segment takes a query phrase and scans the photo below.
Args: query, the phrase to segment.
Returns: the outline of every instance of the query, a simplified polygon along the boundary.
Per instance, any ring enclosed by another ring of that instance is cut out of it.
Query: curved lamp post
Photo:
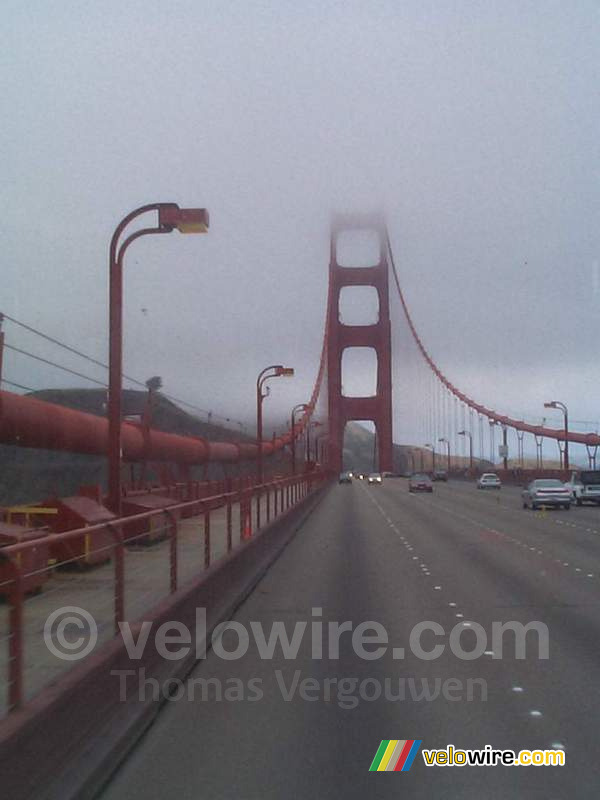
[[[471,432],[466,430],[458,431],[458,435],[465,436],[469,437],[469,468],[471,472],[473,469],[473,447],[472,436]]]
[[[423,446],[432,450],[432,471],[435,472],[436,466],[436,455],[435,448],[434,444],[428,443]]]
[[[310,434],[310,430],[312,426],[312,428],[322,427],[324,423],[314,420],[316,421],[309,421],[309,422],[306,428],[306,459],[309,463],[311,459]]]
[[[291,443],[292,465],[292,474],[295,475],[296,473],[296,447],[295,424],[295,415],[297,411],[301,410],[305,411],[309,408],[307,404],[298,404],[292,409],[291,416]]]
[[[315,460],[320,463],[323,463],[325,454],[325,442],[321,442],[322,439],[326,441],[329,437],[329,435],[326,431],[318,434],[315,438],[314,448],[315,450]]]
[[[563,412],[564,418],[565,448],[564,446],[564,469],[569,470],[568,434],[568,411],[567,407],[564,403],[557,401],[551,401],[544,403],[544,407],[547,408],[559,409]]]
[[[154,203],[139,207],[124,217],[115,230],[111,239],[109,251],[109,377],[108,400],[108,506],[119,517],[121,513],[121,445],[123,330],[123,261],[126,250],[133,241],[145,235],[169,233],[176,229],[183,233],[204,233],[208,231],[209,217],[207,210],[198,208],[180,208],[176,203]],[[158,212],[157,225],[136,230],[120,242],[121,235],[129,224],[138,217],[150,211]]]
[[[438,442],[442,443],[446,443],[447,447],[447,470],[449,474],[451,467],[450,445],[450,441],[447,438],[443,437],[442,437],[438,439]]]
[[[257,474],[258,484],[262,486],[263,480],[263,433],[262,404],[266,394],[263,390],[264,385],[267,380],[274,377],[292,377],[295,369],[281,365],[270,365],[262,370],[257,377],[256,387],[257,409],[257,442],[258,446],[257,463]]]

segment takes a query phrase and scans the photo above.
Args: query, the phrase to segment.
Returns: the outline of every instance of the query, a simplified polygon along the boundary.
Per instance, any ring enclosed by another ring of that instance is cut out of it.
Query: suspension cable
[[[101,368],[108,370],[108,365],[101,361],[37,329],[3,312],[2,318],[28,331]],[[5,347],[70,373],[107,388],[107,384],[53,362],[17,348],[5,343]],[[239,425],[240,421],[218,414],[172,395],[162,392],[163,396],[172,401],[186,406],[205,415],[228,422],[232,422]],[[123,378],[143,389],[147,388],[145,383],[124,373]],[[23,387],[11,383],[19,388]]]
[[[517,420],[501,414],[478,403],[463,393],[446,378],[425,348],[413,322],[401,287],[388,232],[385,233],[387,250],[396,287],[405,317],[414,340],[427,364],[453,396],[457,398],[478,413],[483,415],[493,422],[544,437],[560,440],[565,438],[564,430],[548,428],[543,425],[530,425],[521,420]],[[568,431],[568,441],[592,445],[600,444],[600,436],[596,434],[586,434]]]

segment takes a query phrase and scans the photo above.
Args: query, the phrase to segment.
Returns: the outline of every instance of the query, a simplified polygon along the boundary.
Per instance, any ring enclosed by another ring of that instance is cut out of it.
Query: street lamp
[[[321,443],[321,439],[327,440],[329,435],[327,432],[319,433],[315,438],[315,457],[317,462],[322,463],[324,459],[325,443]],[[320,448],[320,453],[318,452]]]
[[[263,391],[263,386],[268,379],[275,377],[292,377],[294,374],[294,369],[280,365],[270,365],[262,370],[258,375],[256,385],[257,409],[257,441],[258,445],[257,472],[258,484],[262,486],[263,480],[263,435],[262,404],[267,393]]]
[[[438,439],[438,442],[442,443],[446,443],[447,447],[447,469],[450,473],[451,465],[450,446],[450,442],[447,438],[443,437],[442,437]]]
[[[291,416],[291,443],[292,465],[292,474],[295,475],[296,473],[296,446],[295,423],[295,415],[297,411],[301,410],[305,411],[310,407],[306,404],[298,404],[292,409]]]
[[[309,463],[311,454],[310,451],[310,428],[321,427],[323,423],[316,421],[312,421],[307,425],[306,432],[306,459]]]
[[[434,444],[428,443],[424,445],[426,448],[430,448],[432,451],[432,471],[435,472],[436,464],[436,456]]]
[[[123,330],[123,261],[126,250],[133,241],[145,235],[169,233],[176,229],[183,233],[206,233],[210,224],[207,209],[191,208],[182,209],[176,203],[154,203],[139,207],[123,218],[116,228],[111,239],[109,251],[109,376],[108,399],[108,506],[119,517],[121,513],[121,445]],[[151,211],[159,212],[156,226],[138,229],[132,233],[120,244],[119,240],[126,227],[137,217]]]
[[[566,405],[558,401],[551,401],[544,403],[544,407],[547,408],[559,409],[563,412],[564,418],[564,431],[565,437],[564,460],[564,469],[569,470],[568,436],[568,410]]]
[[[471,472],[473,469],[473,444],[471,431],[463,430],[458,432],[458,435],[467,436],[469,439],[469,468]]]

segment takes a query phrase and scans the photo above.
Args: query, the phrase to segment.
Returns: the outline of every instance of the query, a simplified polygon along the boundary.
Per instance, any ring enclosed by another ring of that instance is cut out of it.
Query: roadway
[[[379,488],[361,483],[333,487],[233,619],[250,629],[250,622],[260,622],[266,631],[273,621],[282,620],[291,636],[295,622],[336,621],[376,621],[385,627],[391,643],[383,657],[371,661],[359,657],[342,634],[338,659],[313,657],[307,632],[296,658],[285,660],[278,649],[272,660],[259,658],[253,635],[247,654],[238,660],[224,660],[213,652],[193,671],[192,680],[213,678],[210,691],[170,702],[101,795],[104,800],[132,800],[319,797],[597,798],[600,781],[596,741],[600,702],[596,684],[600,663],[600,509],[593,507],[544,512],[523,511],[517,488],[506,487],[500,492],[481,492],[462,482],[436,483],[433,495],[408,495],[406,480],[389,479]],[[381,739],[421,739],[424,747],[528,749],[563,748],[567,767],[426,768],[419,752],[410,771],[385,779],[368,771]],[[549,630],[549,659],[539,659],[535,640],[528,639],[527,658],[516,660],[509,636],[501,659],[489,643],[481,657],[465,661],[450,652],[448,635],[455,625],[468,629],[461,640],[466,651],[474,645],[473,623],[481,624],[489,637],[493,621],[545,622]],[[445,643],[443,655],[430,661],[418,657],[409,646],[410,631],[420,621],[435,621],[443,627],[445,636],[422,635],[424,650]],[[376,682],[397,698],[404,678],[405,699],[365,700],[346,683],[347,698],[337,699],[334,677],[364,680],[365,697],[375,691]],[[236,685],[231,679],[260,686],[262,697],[244,689],[245,700],[217,700],[216,689]],[[314,678],[301,697],[283,698],[299,670],[298,679]],[[437,694],[435,680],[458,679],[430,700],[418,699],[427,680],[430,693]],[[222,640],[229,649],[235,649],[238,639],[231,631]],[[405,648],[404,658],[394,657],[393,646]]]

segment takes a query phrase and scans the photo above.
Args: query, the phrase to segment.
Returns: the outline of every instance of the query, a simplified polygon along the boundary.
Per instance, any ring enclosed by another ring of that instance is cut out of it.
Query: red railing
[[[46,618],[53,602],[60,607],[76,605],[76,590],[88,589],[93,582],[100,583],[103,575],[106,582],[105,593],[112,594],[110,615],[106,614],[103,642],[117,634],[121,623],[138,619],[166,596],[174,593],[201,571],[239,547],[263,525],[267,524],[298,503],[328,478],[326,471],[316,470],[298,475],[276,479],[261,485],[246,486],[241,484],[235,490],[174,504],[166,508],[144,512],[113,521],[55,534],[50,534],[0,548],[0,592],[7,597],[6,629],[0,640],[8,644],[4,686],[7,710],[12,712],[57,676],[50,669],[32,690],[25,687],[25,674],[36,670],[35,651],[43,658],[48,655],[41,646],[40,620]],[[32,568],[36,553],[46,553],[60,543],[73,542],[85,536],[87,554],[105,552],[107,565],[78,575],[64,586],[59,578],[72,574],[58,569],[70,566],[80,566],[81,557],[49,565],[47,561]],[[32,610],[30,616],[35,622],[35,630],[29,641],[31,653],[28,658],[26,638],[26,609],[44,600],[46,604],[37,620],[38,609]],[[155,545],[143,549],[152,555],[152,564],[145,574],[136,567],[134,556],[149,542]],[[181,559],[180,548],[186,544],[185,561]],[[33,585],[37,594],[29,594]],[[218,526],[218,537],[213,536]]]

